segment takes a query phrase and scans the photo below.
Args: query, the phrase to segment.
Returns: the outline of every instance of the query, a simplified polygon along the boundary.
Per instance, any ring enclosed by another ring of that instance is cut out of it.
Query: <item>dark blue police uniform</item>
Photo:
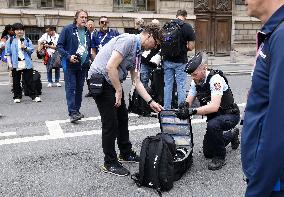
[[[284,93],[281,89],[284,85],[283,77],[284,71],[284,25],[282,22],[284,19],[284,5],[274,13],[264,25],[258,35],[258,45],[259,49],[258,56],[256,60],[256,64],[252,78],[252,83],[247,102],[241,141],[241,155],[243,170],[248,180],[247,190],[245,196],[250,197],[284,196],[284,123],[283,119],[284,105]]]
[[[115,30],[111,29],[109,29],[106,33],[102,31],[100,31],[93,33],[92,40],[91,48],[95,48],[97,53],[99,52],[100,47],[104,46],[107,43],[114,37],[115,37],[119,35],[119,32]]]

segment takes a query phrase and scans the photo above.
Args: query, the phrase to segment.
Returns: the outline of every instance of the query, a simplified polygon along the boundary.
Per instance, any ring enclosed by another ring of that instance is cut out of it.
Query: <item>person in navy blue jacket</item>
[[[59,37],[57,45],[58,50],[61,56],[61,60],[64,73],[65,87],[68,110],[70,118],[70,122],[73,124],[85,116],[79,112],[82,100],[82,93],[84,84],[84,80],[86,75],[86,70],[90,63],[90,58],[91,40],[90,33],[87,29],[86,25],[88,17],[87,11],[82,10],[78,10],[75,15],[73,24],[68,25],[64,27]]]
[[[105,16],[101,16],[99,19],[100,30],[92,35],[92,46],[91,44],[93,59],[94,59],[96,55],[103,46],[107,43],[114,37],[118,36],[119,34],[120,33],[116,30],[112,29],[109,28],[109,21],[107,17]]]
[[[284,85],[283,74],[284,76],[284,57],[283,53],[284,49],[284,0],[246,0],[247,11],[248,15],[260,19],[263,25],[257,36],[258,40],[258,50],[255,67],[252,78],[252,84],[250,89],[245,112],[244,122],[241,140],[241,151],[242,167],[247,179],[246,197],[266,197],[270,196],[277,197],[284,197],[284,123],[283,119],[284,107],[283,103],[284,99],[284,92],[280,90]]]

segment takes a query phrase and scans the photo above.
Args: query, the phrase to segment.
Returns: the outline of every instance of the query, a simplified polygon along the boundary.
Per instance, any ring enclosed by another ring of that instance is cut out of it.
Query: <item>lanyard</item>
[[[135,58],[135,72],[139,72],[141,67],[141,54],[142,56],[141,49],[141,41],[139,35],[136,35],[135,38],[136,41],[135,44],[136,53]]]
[[[76,33],[79,43],[79,45],[82,45],[78,31],[78,29],[76,29]],[[84,41],[85,40],[84,45],[85,49],[87,45],[86,43],[87,43],[86,35],[85,37]]]
[[[103,42],[107,36],[108,32],[104,35],[104,36],[100,42],[101,46]]]

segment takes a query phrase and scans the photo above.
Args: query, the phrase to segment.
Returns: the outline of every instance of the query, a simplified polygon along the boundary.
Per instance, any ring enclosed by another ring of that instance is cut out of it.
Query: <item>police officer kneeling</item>
[[[225,165],[226,147],[230,142],[232,149],[237,149],[240,143],[239,138],[239,131],[237,128],[233,129],[238,123],[240,119],[240,112],[238,107],[234,102],[233,94],[228,84],[228,82],[222,71],[209,69],[207,68],[208,64],[208,59],[206,53],[198,53],[190,60],[186,66],[185,71],[186,72],[191,75],[192,80],[190,90],[185,102],[181,103],[177,115],[180,119],[187,119],[192,115],[207,115],[207,127],[203,142],[203,152],[205,157],[213,160],[208,165],[208,170],[216,170],[220,169]],[[196,108],[191,108],[193,101],[197,98],[200,103],[200,107]]]

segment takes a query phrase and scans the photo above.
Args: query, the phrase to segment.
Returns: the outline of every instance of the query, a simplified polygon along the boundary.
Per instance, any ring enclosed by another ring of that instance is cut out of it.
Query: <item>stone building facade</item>
[[[98,18],[103,15],[108,16],[110,21],[110,26],[117,29],[120,32],[127,32],[133,28],[135,18],[143,18],[146,22],[150,22],[154,18],[159,20],[162,24],[171,19],[175,18],[175,14],[178,9],[186,9],[188,12],[188,22],[195,27],[197,15],[195,15],[196,4],[207,5],[212,1],[225,6],[230,2],[231,13],[230,28],[230,50],[236,50],[245,53],[250,53],[255,50],[255,36],[257,31],[261,25],[257,19],[247,17],[243,0],[158,0],[0,0],[0,32],[6,24],[12,24],[16,22],[22,22],[26,27],[26,33],[35,43],[44,31],[44,27],[48,25],[56,25],[59,34],[63,26],[72,22],[75,11],[79,9],[84,9],[88,11],[90,17],[94,19],[96,27],[98,28]]]

